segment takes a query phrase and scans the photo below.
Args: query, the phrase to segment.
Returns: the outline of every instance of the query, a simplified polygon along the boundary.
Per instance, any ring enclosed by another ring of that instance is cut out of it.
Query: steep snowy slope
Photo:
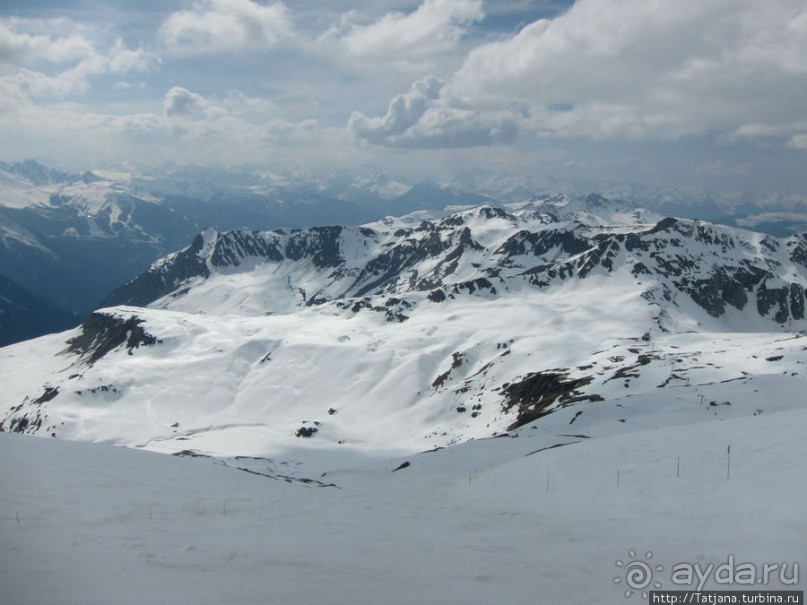
[[[610,208],[610,224],[588,219],[593,208],[571,208],[572,215],[562,216],[557,201],[541,200],[511,210],[482,206],[429,221],[418,215],[354,228],[330,227],[262,232],[203,232],[190,247],[155,263],[147,273],[115,292],[109,303],[150,304],[150,308],[120,306],[94,312],[78,330],[0,349],[0,380],[4,385],[0,429],[82,440],[109,441],[166,452],[188,450],[217,455],[286,456],[300,448],[412,452],[497,434],[526,425],[555,434],[607,435],[630,430],[802,407],[807,340],[803,337],[807,254],[803,235],[785,240],[698,222],[664,219],[655,224],[636,224],[632,209]]]

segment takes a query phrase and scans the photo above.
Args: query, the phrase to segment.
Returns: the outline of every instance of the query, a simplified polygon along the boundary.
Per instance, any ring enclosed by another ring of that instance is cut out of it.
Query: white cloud
[[[579,0],[559,18],[536,20],[508,39],[482,45],[469,53],[462,67],[442,87],[439,100],[430,100],[430,109],[422,113],[417,123],[408,125],[408,133],[436,131],[440,117],[485,131],[490,121],[542,137],[565,137],[649,139],[674,139],[689,135],[722,133],[728,135],[775,129],[785,138],[803,133],[792,128],[804,119],[804,92],[807,88],[807,7],[802,0],[779,0],[773,3],[750,0]],[[383,130],[396,114],[392,110],[383,118],[368,118],[356,113],[349,127],[365,140],[391,145],[407,144],[407,137],[388,134]],[[456,144],[478,144],[484,137],[455,137]],[[528,108],[522,120],[516,107]],[[507,138],[491,136],[491,141]]]
[[[157,56],[141,48],[133,50],[126,48],[122,40],[117,39],[113,47],[107,54],[107,70],[113,73],[122,73],[143,72],[151,70],[161,62]]]
[[[444,85],[443,81],[433,76],[429,76],[415,82],[407,93],[398,95],[390,102],[387,114],[380,118],[369,118],[358,112],[354,112],[351,116],[348,127],[350,131],[360,138],[372,143],[381,144],[385,142],[397,140],[409,129],[420,121],[429,108],[439,97],[440,92]]]
[[[788,142],[788,147],[795,149],[803,149],[807,150],[807,133],[801,133],[792,136]]]
[[[203,113],[208,104],[205,98],[198,94],[181,87],[172,87],[166,95],[163,106],[163,111],[165,115],[169,117],[178,116],[185,116]]]
[[[358,138],[373,144],[393,146],[429,148],[454,147],[470,147],[511,141],[516,135],[520,118],[518,112],[511,109],[497,109],[485,110],[466,108],[441,95],[446,83],[434,76],[428,76],[415,82],[407,93],[399,95],[392,100],[384,117],[370,118],[359,112],[351,114],[347,129]]]
[[[317,165],[326,157],[345,162],[353,157],[349,136],[343,128],[324,126],[314,119],[291,120],[282,116],[273,102],[232,91],[221,97],[206,97],[176,85],[167,92],[160,103],[151,103],[151,111],[142,111],[128,105],[95,109],[80,103],[62,101],[41,105],[22,98],[16,112],[0,111],[0,131],[5,142],[15,141],[15,158],[39,154],[42,149],[73,161],[103,158],[152,163],[166,161],[189,162],[253,162],[258,159],[291,166],[302,163]]]
[[[110,73],[122,74],[149,69],[157,60],[144,51],[117,50],[108,55],[93,55],[83,60],[74,66],[52,75],[20,67],[6,75],[0,76],[0,91],[3,89],[6,103],[15,98],[28,98],[51,99],[64,97],[72,94],[85,93],[90,89],[90,78]],[[0,103],[5,99],[0,97]]]
[[[26,20],[12,18],[0,20],[0,64],[24,65],[42,61],[57,63],[68,63],[91,57],[95,51],[92,43],[79,33],[75,32],[54,35],[50,33],[35,33],[30,30],[34,27],[38,29],[48,26],[55,32],[76,29],[76,25],[66,20],[53,20],[46,22]]]
[[[405,58],[419,58],[453,48],[465,32],[470,24],[483,18],[482,0],[425,0],[416,10],[408,14],[397,12],[389,13],[373,23],[363,25],[355,23],[356,12],[344,14],[340,25],[326,33],[323,39],[336,39],[344,51],[353,56],[366,57],[387,57],[397,60]]]
[[[72,94],[85,93],[89,90],[91,78],[110,73],[123,74],[148,71],[159,64],[159,58],[142,48],[132,50],[126,47],[120,38],[115,40],[109,48],[103,48],[86,36],[83,27],[66,19],[46,20],[5,19],[0,21],[0,65],[4,65],[0,73],[0,104],[7,110],[13,110],[30,99],[58,99]],[[49,27],[60,33],[48,32]]]
[[[168,47],[177,52],[188,54],[204,54],[231,51],[264,50],[274,47],[282,39],[290,34],[293,28],[287,9],[282,3],[266,6],[247,0],[199,0],[192,10],[185,10],[173,13],[162,24],[160,32]]]

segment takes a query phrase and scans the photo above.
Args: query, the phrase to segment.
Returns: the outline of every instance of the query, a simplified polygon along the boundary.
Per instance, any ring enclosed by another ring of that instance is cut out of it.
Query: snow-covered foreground
[[[324,452],[318,466],[330,469],[319,481],[335,486],[320,487],[242,472],[207,458],[179,458],[99,444],[79,443],[0,433],[0,559],[2,602],[14,605],[141,603],[249,603],[320,604],[625,603],[642,601],[641,591],[625,598],[625,564],[652,551],[653,579],[667,589],[695,588],[673,584],[670,570],[679,563],[719,566],[733,555],[737,563],[789,563],[786,579],[793,577],[793,562],[807,568],[807,477],[805,473],[807,410],[790,410],[704,423],[640,430],[610,437],[564,439],[526,427],[508,437],[477,440],[453,447],[401,458],[340,457],[339,450]],[[804,590],[804,579],[784,588]],[[783,588],[773,581],[764,588]],[[392,473],[404,461],[410,465]]]

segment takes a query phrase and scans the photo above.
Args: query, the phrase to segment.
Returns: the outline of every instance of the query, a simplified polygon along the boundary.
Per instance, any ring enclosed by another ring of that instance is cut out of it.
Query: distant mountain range
[[[417,211],[445,213],[447,208],[479,205],[490,201],[494,206],[516,201],[532,187],[536,189],[524,199],[543,193],[537,190],[560,183],[538,179],[516,185],[505,180],[478,183],[481,193],[469,192],[455,183],[408,183],[372,169],[313,174],[170,166],[143,172],[120,171],[72,172],[57,170],[31,160],[17,163],[0,163],[0,274],[57,309],[39,323],[33,314],[24,331],[4,329],[11,339],[30,337],[74,326],[74,315],[84,316],[100,305],[122,283],[138,275],[155,260],[186,246],[203,230],[302,228],[325,225],[357,226],[388,216],[397,216]],[[807,228],[805,201],[793,196],[768,196],[755,202],[753,196],[712,196],[702,191],[661,191],[635,186],[611,187],[608,197],[625,200],[626,205],[648,208],[658,215],[699,218],[748,227],[781,236]],[[567,199],[585,199],[582,194]]]
[[[482,197],[452,193],[435,185],[421,184],[412,191],[398,184],[364,179],[357,185],[339,182],[327,190],[309,182],[295,183],[275,177],[197,169],[180,169],[147,175],[75,173],[54,170],[33,161],[12,164],[0,163],[0,272],[32,292],[68,312],[83,315],[93,310],[114,287],[138,274],[154,260],[187,244],[202,229],[301,227],[323,224],[360,224],[388,214],[406,213],[416,209],[438,207],[446,203],[478,202]],[[382,198],[380,192],[393,193],[405,191],[391,199]],[[43,325],[41,333],[53,327]]]

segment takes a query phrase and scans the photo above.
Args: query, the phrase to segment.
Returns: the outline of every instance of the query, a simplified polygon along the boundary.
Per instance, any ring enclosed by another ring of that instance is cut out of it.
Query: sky
[[[697,185],[719,189],[807,192],[807,5],[801,0],[288,0],[0,0],[0,160],[37,158],[66,167],[83,168],[114,164],[211,164],[309,170],[348,169],[363,165],[435,180],[465,173],[509,176],[550,175],[563,178],[642,183],[661,186]]]

